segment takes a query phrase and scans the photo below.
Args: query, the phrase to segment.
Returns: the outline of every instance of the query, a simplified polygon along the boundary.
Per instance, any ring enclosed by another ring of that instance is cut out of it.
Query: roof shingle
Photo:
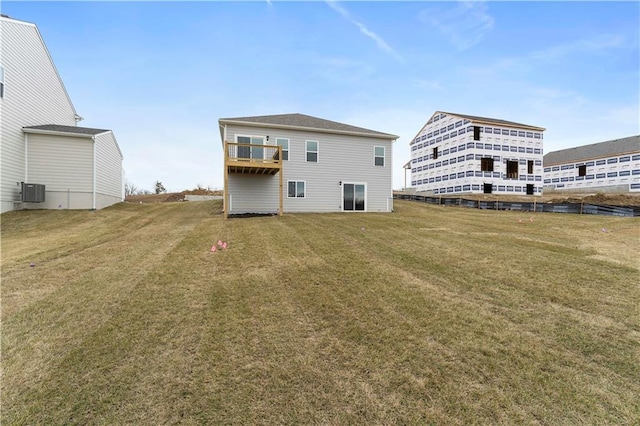
[[[111,131],[109,130],[72,126],[49,124],[46,125],[30,126],[23,127],[23,129],[30,130],[38,130],[55,132],[68,133],[83,135],[88,135],[92,136]]]
[[[545,166],[574,162],[583,160],[613,156],[625,153],[640,152],[640,135],[622,138],[586,145],[551,152],[544,155],[543,162]]]
[[[381,137],[391,139],[398,139],[399,136],[337,122],[297,113],[292,114],[284,114],[246,117],[226,118],[220,118],[219,123],[230,122],[240,122],[256,124],[264,124],[272,127],[297,128],[303,128],[313,130],[331,131],[338,133],[357,133]]]

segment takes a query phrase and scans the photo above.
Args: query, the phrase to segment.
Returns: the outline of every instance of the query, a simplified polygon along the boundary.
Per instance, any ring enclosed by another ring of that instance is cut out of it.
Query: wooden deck
[[[279,174],[279,215],[283,214],[283,183],[282,170],[283,166],[282,155],[282,147],[275,145],[262,145],[233,143],[225,141],[224,146],[225,160],[224,193],[224,218],[228,218],[228,175],[231,173],[261,175],[270,176]]]

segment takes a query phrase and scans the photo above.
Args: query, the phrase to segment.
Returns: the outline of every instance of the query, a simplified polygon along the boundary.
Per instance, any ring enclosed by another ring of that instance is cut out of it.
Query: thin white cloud
[[[422,22],[433,26],[439,31],[446,36],[453,45],[459,50],[465,50],[470,48],[479,43],[484,37],[488,33],[493,29],[494,23],[494,19],[488,12],[488,8],[484,2],[478,1],[476,2],[465,1],[457,3],[455,7],[446,10],[436,7],[432,7],[422,10],[417,17]]]
[[[546,60],[552,60],[562,58],[577,53],[587,53],[596,54],[604,52],[610,49],[621,48],[625,47],[626,40],[621,36],[617,35],[605,34],[589,39],[579,40],[572,42],[551,47],[546,49],[533,52],[528,55],[531,59]]]
[[[413,82],[415,86],[416,87],[420,89],[430,90],[433,91],[437,90],[441,90],[443,89],[442,85],[437,81],[420,79],[415,79]]]
[[[382,50],[388,53],[401,60],[402,58],[384,39],[374,32],[369,29],[362,23],[358,21],[351,17],[350,13],[340,5],[337,1],[331,0],[324,0],[329,6],[354,25],[359,29],[360,33],[374,40],[378,47]]]

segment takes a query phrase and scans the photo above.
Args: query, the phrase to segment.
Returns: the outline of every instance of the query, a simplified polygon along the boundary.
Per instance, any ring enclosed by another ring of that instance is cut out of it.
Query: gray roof
[[[459,117],[470,120],[471,121],[497,125],[504,126],[527,128],[540,131],[545,131],[546,129],[541,127],[519,123],[510,121],[470,115],[439,111],[436,113],[442,113]]]
[[[547,153],[543,158],[543,162],[544,166],[568,163],[584,160],[608,157],[629,153],[640,152],[640,135],[623,138],[570,148]]]
[[[48,125],[28,126],[22,128],[25,130],[37,130],[49,132],[70,133],[79,135],[83,135],[92,136],[110,131],[111,130],[71,126],[62,125],[46,124]]]
[[[228,122],[245,123],[252,125],[265,125],[269,127],[286,128],[301,128],[326,132],[352,134],[354,133],[375,136],[390,139],[398,139],[399,136],[332,121],[297,113],[292,114],[285,114],[247,117],[222,118],[218,121],[222,123]]]

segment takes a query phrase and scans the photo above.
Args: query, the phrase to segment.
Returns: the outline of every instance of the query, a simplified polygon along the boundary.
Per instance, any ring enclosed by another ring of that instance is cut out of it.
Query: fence
[[[542,203],[535,201],[527,202],[493,201],[473,200],[461,198],[438,197],[434,197],[411,194],[394,194],[394,199],[407,200],[449,206],[455,206],[493,210],[505,210],[535,212],[544,212],[586,214],[604,215],[630,217],[640,217],[640,207],[632,206],[622,206],[598,205],[587,203]]]

